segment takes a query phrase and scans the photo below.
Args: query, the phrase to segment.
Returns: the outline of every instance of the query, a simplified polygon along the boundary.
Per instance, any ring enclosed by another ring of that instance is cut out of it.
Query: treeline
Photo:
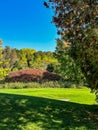
[[[25,48],[19,49],[21,50],[14,48],[10,48],[12,47],[7,46],[4,48],[2,48],[2,41],[0,41],[0,75],[1,79],[2,77],[7,75],[7,73],[11,72],[9,71],[21,70],[19,69],[33,68],[45,70],[49,64],[53,64],[57,63],[57,61],[55,57],[54,59],[53,52],[47,51],[49,52],[36,51],[35,49]]]
[[[13,49],[7,46],[3,49],[2,54],[2,62],[1,66],[4,68],[11,68],[11,70],[23,69],[28,68],[46,69],[48,64],[57,62],[57,60],[53,57],[53,53],[51,52],[47,52],[37,51],[33,49],[25,48],[19,50],[17,49]]]
[[[58,39],[57,42],[57,44],[55,52],[53,52],[47,51],[49,52],[36,51],[35,49],[25,48],[20,49],[20,50],[15,48],[11,48],[8,46],[7,46],[4,48],[2,48],[2,42],[1,40],[0,55],[0,79],[4,79],[9,73],[9,72],[19,70],[24,70],[28,68],[30,68],[40,70],[47,70],[50,72],[52,72],[61,76],[62,78],[63,79],[69,82],[73,82],[76,84],[80,84],[85,82],[85,78],[79,66],[78,67],[72,58],[70,54],[70,46],[65,43],[61,40]]]

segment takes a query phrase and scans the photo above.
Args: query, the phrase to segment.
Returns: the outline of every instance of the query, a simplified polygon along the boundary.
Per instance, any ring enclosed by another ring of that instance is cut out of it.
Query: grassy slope
[[[73,89],[69,88],[71,89],[67,88],[69,89],[65,88],[36,88],[38,89],[34,88],[36,89],[28,88],[30,89],[0,89],[0,93],[3,93],[1,92],[6,93],[17,94],[22,95],[33,96],[42,97],[54,99],[69,99],[71,103],[72,102],[73,102],[85,104],[95,104],[95,94],[90,93],[90,89],[87,88],[83,89],[75,89],[75,88]]]
[[[52,88],[42,88],[40,89],[0,89],[0,130],[98,130],[98,106],[93,104],[95,104],[95,98],[94,94],[90,94],[90,90],[86,88],[84,89],[74,89]],[[69,102],[59,100],[62,99],[69,99]]]

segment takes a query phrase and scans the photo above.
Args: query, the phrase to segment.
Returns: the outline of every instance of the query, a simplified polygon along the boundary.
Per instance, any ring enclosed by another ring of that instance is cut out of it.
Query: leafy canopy
[[[70,53],[71,50],[69,44],[66,42],[61,41],[63,40],[57,39],[57,45],[55,53],[54,53],[56,58],[58,59],[59,65],[59,74],[60,74],[67,80],[74,82],[79,85],[80,84],[86,81],[85,80],[83,73],[82,73],[80,68],[75,62],[71,56]]]
[[[81,68],[90,86],[88,86],[94,90],[97,90],[98,88],[98,0],[48,0],[47,3],[54,11],[53,21],[55,24],[58,30],[58,34],[62,35],[61,36],[61,39],[70,43],[71,49],[71,54],[74,59],[78,65],[80,65]]]

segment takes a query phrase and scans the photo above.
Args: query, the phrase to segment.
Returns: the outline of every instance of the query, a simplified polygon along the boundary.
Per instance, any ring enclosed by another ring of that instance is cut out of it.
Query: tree
[[[10,65],[11,53],[11,48],[9,46],[5,46],[5,48],[3,50],[3,68],[10,68],[11,66]]]
[[[25,49],[20,49],[18,52],[18,56],[19,60],[17,64],[17,68],[19,69],[23,69],[28,67],[26,55]]]
[[[34,55],[34,61],[32,67],[34,68],[43,69],[47,69],[48,64],[55,63],[57,62],[56,58],[53,57],[53,53],[51,52],[47,52],[37,51]]]
[[[2,43],[3,43],[1,39],[0,42],[0,80],[3,80],[5,76],[6,77],[10,71],[10,69],[8,68],[4,68],[4,65],[6,61],[5,60],[3,56],[3,53],[4,49],[2,47]]]
[[[55,13],[54,14],[53,21],[58,29],[58,34],[60,34],[62,39],[65,41],[69,42],[71,47],[71,54],[77,64],[80,65],[81,68],[89,84],[89,87],[94,90],[97,91],[98,89],[98,0],[49,0],[50,5],[53,9]]]
[[[0,38],[0,47],[2,47],[2,40]]]
[[[77,66],[77,65],[74,61],[70,54],[71,49],[68,43],[66,42],[61,41],[63,40],[57,39],[57,45],[55,53],[55,57],[56,57],[59,63],[59,68],[58,72],[62,75],[61,76],[67,80],[71,81],[79,85],[79,84],[84,82],[85,80],[84,76],[79,66]]]
[[[16,49],[12,49],[11,51],[10,62],[10,66],[12,70],[16,68],[18,66],[16,65],[18,61],[18,57],[17,54]]]
[[[34,49],[24,48],[22,50],[24,55],[25,55],[27,63],[27,66],[30,68],[32,65],[33,59],[33,55],[36,51]]]
[[[2,67],[3,63],[3,53],[2,55],[3,51],[2,46],[3,42],[4,41],[0,40],[0,69]]]
[[[48,63],[46,70],[50,71],[48,72],[53,72],[54,70],[54,64],[50,63],[49,65]]]

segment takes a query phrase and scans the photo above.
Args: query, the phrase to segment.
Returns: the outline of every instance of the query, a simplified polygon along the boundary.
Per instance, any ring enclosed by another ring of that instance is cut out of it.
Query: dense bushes
[[[12,82],[28,82],[33,81],[36,82],[34,81],[40,82],[45,80],[46,81],[51,81],[60,80],[61,78],[59,75],[55,74],[52,73],[45,70],[33,69],[26,69],[22,70],[14,71],[10,73],[9,74],[6,78],[5,81]]]
[[[10,72],[9,74],[5,79],[5,80],[0,83],[0,88],[18,88],[16,89],[21,88],[72,88],[81,87],[78,85],[74,84],[74,82],[72,82],[62,79],[59,75],[51,73],[51,72],[45,70],[33,69],[23,69],[25,70],[21,70]]]
[[[9,82],[2,83],[0,84],[0,88],[9,88],[16,89],[29,88],[63,88],[66,86],[64,84],[58,81],[47,81],[42,83],[34,82],[30,82],[26,83],[22,82],[16,82],[12,83],[14,82],[8,83]]]
[[[61,81],[44,81],[40,83],[38,82],[1,82],[0,84],[0,88],[3,88],[10,89],[8,88],[12,89],[16,89],[29,88],[81,88],[84,86],[79,86],[78,84],[78,86],[75,84],[71,82],[65,81],[64,83],[61,79]]]

